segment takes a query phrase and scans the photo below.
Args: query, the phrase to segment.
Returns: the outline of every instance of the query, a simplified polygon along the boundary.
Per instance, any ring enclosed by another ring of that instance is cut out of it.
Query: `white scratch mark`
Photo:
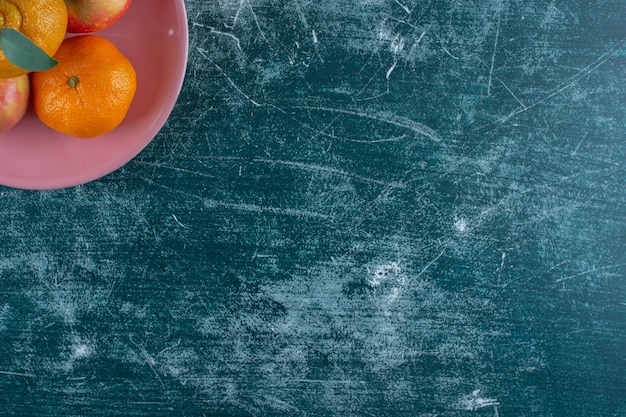
[[[258,30],[262,38],[267,42],[267,38],[261,28],[258,18],[251,5],[249,0],[245,0],[246,3],[252,15]]]
[[[558,86],[550,92],[528,106],[522,106],[518,109],[513,111],[506,116],[500,119],[499,125],[503,124],[514,117],[531,109],[541,104],[546,102],[574,85],[583,78],[590,74],[606,62],[619,51],[626,46],[626,40],[624,40],[619,45],[609,50],[585,67],[572,76],[564,83]]]
[[[493,74],[498,42],[500,32],[501,18],[501,14],[498,10],[498,19],[497,26],[494,43],[490,69],[488,81],[487,92],[487,96],[491,96],[491,90]]]
[[[428,269],[428,268],[436,262],[440,257],[444,255],[445,251],[446,250],[442,250],[440,254],[438,255],[425,266],[418,274],[415,278],[416,279],[423,275]]]
[[[267,254],[262,254],[258,253],[258,248],[252,256],[252,259],[261,259],[265,258],[274,259],[278,258],[277,255]]]
[[[8,371],[4,371],[0,370],[0,375],[15,376],[26,377],[31,378],[35,377],[35,375],[26,373],[16,372]]]
[[[233,34],[217,30],[211,27],[210,30],[211,33],[222,35],[230,38],[234,40],[238,49],[241,51],[242,50],[240,40],[234,35]]]
[[[426,126],[413,120],[386,112],[369,113],[353,110],[311,106],[294,106],[293,108],[306,110],[321,111],[356,116],[382,122],[384,123],[411,130],[415,133],[425,136],[437,142],[441,142],[441,138],[437,132]]]
[[[459,58],[454,55],[444,46],[442,46],[442,48],[446,54],[453,58],[453,59],[458,60]]]
[[[240,40],[234,35],[230,33],[221,31],[216,29],[213,27],[207,26],[201,23],[193,22],[192,25],[196,27],[200,27],[207,28],[211,31],[209,32],[212,33],[220,35],[225,36],[234,40],[238,49],[241,51],[242,50]]]
[[[411,14],[411,12],[409,8],[405,5],[404,5],[397,0],[394,1],[408,14]]]
[[[259,213],[270,213],[270,214],[304,218],[314,218],[328,220],[332,219],[331,216],[316,212],[305,210],[267,206],[261,206],[253,204],[239,203],[231,203],[213,200],[205,200],[205,206],[210,207],[223,207],[246,212]]]
[[[402,140],[406,138],[407,136],[408,135],[404,134],[397,137],[393,137],[384,139],[362,140],[352,139],[344,139],[352,142],[373,144],[378,143],[393,142],[397,142]]]
[[[307,163],[294,161],[277,160],[269,159],[255,159],[252,161],[269,164],[279,164],[300,169],[340,176],[354,178],[366,182],[381,185],[387,185],[387,182],[374,179],[350,173],[349,172],[321,165]]]
[[[333,220],[333,217],[322,213],[306,210],[276,207],[242,203],[233,203],[209,199],[190,193],[179,190],[159,183],[149,178],[140,178],[151,184],[172,192],[183,195],[187,197],[196,199],[202,202],[205,207],[214,208],[216,207],[225,208],[260,214],[267,213],[278,215],[290,216],[304,218],[310,218],[328,220]]]
[[[549,268],[546,272],[549,272],[571,261],[567,260],[565,260]]]
[[[504,87],[511,95],[522,107],[522,108],[526,108],[527,107],[513,92],[502,80],[496,77],[496,78]]]
[[[309,24],[304,13],[301,8],[300,3],[296,1],[295,6],[296,12],[304,28],[311,31],[313,44],[316,52],[316,56],[321,62],[325,62],[323,58],[319,52],[318,43],[319,45],[319,40],[317,34],[315,30],[311,29]],[[295,43],[298,49],[300,48],[300,44],[296,41]],[[309,63],[303,63],[304,66],[307,67],[311,64]],[[293,63],[291,58],[289,58],[291,63]]]
[[[392,41],[390,45],[390,49],[393,54],[397,55],[404,49],[405,45],[405,40],[402,36],[398,35],[396,35]]]
[[[557,279],[555,282],[561,282],[570,280],[575,278],[593,273],[599,271],[618,268],[626,265],[626,263],[620,263],[622,264],[610,265],[602,267],[589,269],[579,273]]]
[[[582,144],[586,141],[587,137],[587,133],[579,142],[573,151],[571,152],[571,156],[575,156]]]
[[[262,105],[257,102],[250,97],[238,87],[222,68],[211,60],[208,55],[208,51],[202,48],[197,47],[197,50],[201,55],[215,66],[222,74],[235,90],[237,91],[254,105],[258,107],[262,107]]]
[[[386,75],[386,79],[389,80],[391,74],[394,70],[396,67],[398,61],[396,60],[391,67],[387,70]]]
[[[505,252],[502,252],[500,268],[499,266],[498,271],[498,280],[500,280],[505,264],[505,260],[507,255]]]
[[[176,223],[182,227],[186,229],[190,229],[190,228],[179,221],[175,214],[172,214],[172,216]]]
[[[137,161],[136,163],[148,166],[165,169],[171,170],[177,172],[186,174],[190,174],[194,177],[198,176],[202,177],[215,179],[215,176],[211,175],[195,170],[191,170],[178,167],[169,166],[162,163],[151,162],[143,161]]]
[[[233,18],[233,20],[232,27],[234,27],[236,25],[239,18],[239,16],[243,8],[243,6],[244,0],[240,0],[238,9],[237,10]]]
[[[483,408],[490,407],[494,407],[494,413],[496,417],[498,416],[498,411],[497,406],[500,405],[498,399],[484,398],[480,396],[480,390],[474,390],[471,394],[464,397],[460,401],[459,405],[462,410],[469,411],[476,411]]]
[[[414,45],[414,46],[418,45],[424,36],[425,36],[426,32],[424,29],[416,41]]]
[[[234,28],[236,26],[240,16],[246,5],[255,22],[257,28],[262,38],[267,42],[267,39],[261,27],[257,16],[249,0],[239,0],[239,6],[234,16],[232,21],[232,25],[224,25],[230,28]]]
[[[155,368],[156,364],[156,362],[154,358],[142,347],[141,349],[141,353],[150,369],[151,369],[153,373],[162,386],[165,387],[165,386],[160,376]]]
[[[291,382],[306,383],[317,383],[326,385],[341,384],[366,384],[366,382],[364,381],[342,380],[326,380],[304,379],[290,379]]]
[[[303,411],[293,405],[273,396],[267,396],[266,394],[265,398],[271,402],[273,406],[284,411],[295,411],[296,413],[306,415]]]

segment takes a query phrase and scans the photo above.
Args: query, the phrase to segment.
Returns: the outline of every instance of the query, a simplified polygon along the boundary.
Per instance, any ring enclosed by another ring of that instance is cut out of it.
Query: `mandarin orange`
[[[60,62],[56,67],[45,71],[32,73],[33,107],[40,120],[52,129],[68,135],[83,138],[89,138],[101,135],[112,130],[120,124],[126,116],[136,92],[136,73],[132,64],[117,48],[112,42],[98,35],[82,35],[65,39],[54,57]]]
[[[0,0],[0,28],[7,27],[15,29],[27,37],[42,49],[50,56],[54,55],[65,37],[68,19],[68,13],[64,0]],[[29,72],[10,63],[4,54],[0,49],[0,78],[12,78]]]

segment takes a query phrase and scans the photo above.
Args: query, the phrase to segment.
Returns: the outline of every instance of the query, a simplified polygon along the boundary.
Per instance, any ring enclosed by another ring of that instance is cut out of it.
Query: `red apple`
[[[0,79],[0,132],[7,131],[16,125],[23,117],[28,107],[30,92],[30,82],[28,74],[12,78],[8,78]]]
[[[67,31],[71,33],[86,33],[98,31],[110,26],[121,18],[126,12],[130,6],[132,0],[65,0],[68,11],[68,26]]]

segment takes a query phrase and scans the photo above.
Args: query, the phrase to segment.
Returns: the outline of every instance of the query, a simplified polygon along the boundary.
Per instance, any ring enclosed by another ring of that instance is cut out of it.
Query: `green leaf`
[[[0,29],[0,47],[9,61],[16,66],[28,71],[43,71],[52,68],[59,62],[52,58],[44,51],[27,37],[15,29],[5,27]]]

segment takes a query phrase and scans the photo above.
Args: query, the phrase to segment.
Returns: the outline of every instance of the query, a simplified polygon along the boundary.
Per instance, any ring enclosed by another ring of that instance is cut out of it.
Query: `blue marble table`
[[[0,416],[284,416],[435,417],[626,416],[626,3],[622,0],[575,1],[451,0],[188,0],[190,43],[187,77],[172,116],[151,144],[125,167],[86,185],[49,192],[0,188]]]

